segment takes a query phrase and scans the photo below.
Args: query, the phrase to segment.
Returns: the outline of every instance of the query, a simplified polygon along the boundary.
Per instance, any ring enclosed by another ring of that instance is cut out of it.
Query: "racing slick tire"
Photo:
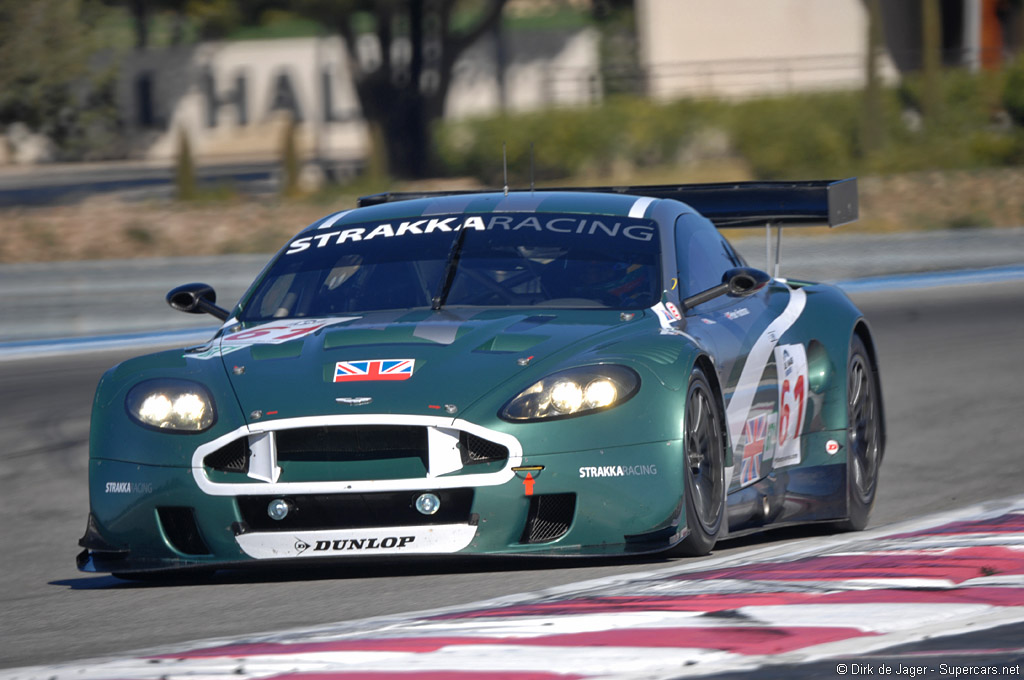
[[[863,340],[855,334],[852,339],[847,371],[847,403],[848,425],[847,479],[848,518],[838,523],[838,528],[847,531],[859,531],[866,528],[876,493],[880,466],[883,454],[880,390],[878,375]]]
[[[672,555],[687,556],[700,556],[708,554],[714,546],[726,520],[725,503],[726,496],[724,426],[718,402],[702,370],[696,366],[691,372],[685,406],[683,445],[683,466],[686,537],[671,550]]]

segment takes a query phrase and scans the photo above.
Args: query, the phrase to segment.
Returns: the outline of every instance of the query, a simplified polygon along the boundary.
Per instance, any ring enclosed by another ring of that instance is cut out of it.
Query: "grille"
[[[280,461],[304,461],[308,462],[327,461],[337,462],[375,460],[391,457],[397,458],[418,457],[426,464],[428,446],[426,428],[411,426],[344,426],[333,427],[302,428],[290,430],[281,430],[276,433],[277,454]]]
[[[237,498],[239,511],[249,531],[284,531],[369,528],[399,526],[413,526],[460,523],[471,523],[471,509],[474,495],[472,488],[433,490],[440,500],[440,507],[434,515],[423,515],[415,509],[414,502],[422,491],[385,492],[361,494],[331,494],[283,496],[241,496]],[[273,520],[267,515],[268,502],[280,497],[290,503],[292,510],[283,520]]]
[[[280,482],[343,480],[349,481],[426,478],[430,466],[429,427],[398,425],[332,425],[278,430],[274,432],[277,462],[281,469]],[[490,464],[499,466],[509,460],[510,453],[508,447],[461,430],[458,445],[462,466],[467,467]],[[244,436],[205,456],[203,462],[207,471],[243,475],[249,472],[252,455]]]
[[[501,461],[507,460],[509,456],[509,451],[507,447],[468,433],[463,431],[460,435],[460,449],[463,465],[486,462]]]
[[[574,517],[576,498],[575,493],[535,495],[531,497],[529,511],[524,531],[520,543],[529,544],[549,542],[555,540],[565,534],[569,529]]]
[[[204,465],[222,472],[230,472],[247,473],[249,464],[249,451],[245,439],[239,439],[204,457]]]
[[[209,554],[209,550],[202,537],[196,522],[194,509],[189,507],[165,506],[157,508],[158,517],[164,534],[174,549],[181,553],[189,555],[198,555]]]

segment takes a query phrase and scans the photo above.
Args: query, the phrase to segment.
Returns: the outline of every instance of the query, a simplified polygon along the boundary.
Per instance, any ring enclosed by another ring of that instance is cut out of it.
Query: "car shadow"
[[[238,584],[260,584],[311,581],[348,580],[456,574],[539,571],[621,566],[661,567],[684,564],[688,558],[670,556],[663,553],[605,556],[571,556],[551,557],[504,555],[480,556],[408,556],[400,558],[357,557],[341,562],[288,560],[287,564],[247,563],[244,568],[223,568],[215,571],[198,569],[175,572],[154,573],[120,577],[106,574],[51,581],[50,585],[80,590],[149,588]],[[732,550],[837,534],[834,526],[824,523],[769,529],[741,537],[722,539],[711,556],[720,550]]]
[[[660,566],[670,564],[674,559],[658,554],[645,555],[586,557],[544,557],[497,555],[493,556],[453,556],[405,557],[400,559],[354,558],[343,563],[319,561],[315,564],[290,559],[287,565],[248,564],[243,568],[225,568],[214,571],[197,569],[177,572],[118,576],[103,574],[51,581],[51,585],[77,590],[174,587],[186,585],[198,586],[236,584],[257,584],[333,580],[349,580],[456,574],[559,570],[631,565]]]
[[[837,529],[833,522],[822,522],[818,523],[788,526],[759,528],[756,532],[733,538],[727,538],[720,541],[716,547],[723,549],[734,549],[758,546],[765,546],[777,543],[804,539],[839,535],[844,532]]]

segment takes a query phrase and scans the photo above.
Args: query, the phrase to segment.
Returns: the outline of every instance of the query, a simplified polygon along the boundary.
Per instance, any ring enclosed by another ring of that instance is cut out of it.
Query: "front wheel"
[[[847,375],[848,432],[847,475],[848,519],[838,525],[843,530],[856,531],[863,530],[867,525],[869,516],[876,494],[879,470],[883,453],[882,424],[880,389],[877,374],[863,341],[855,335],[852,341]]]
[[[686,398],[684,419],[683,462],[685,522],[688,534],[673,550],[674,554],[689,556],[706,555],[712,550],[725,522],[725,450],[722,420],[717,401],[701,368],[694,368],[691,374]]]

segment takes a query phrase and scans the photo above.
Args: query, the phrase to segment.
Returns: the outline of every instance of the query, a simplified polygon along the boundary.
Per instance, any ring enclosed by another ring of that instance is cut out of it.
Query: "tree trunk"
[[[923,51],[922,58],[923,80],[922,108],[926,127],[929,120],[935,117],[939,114],[941,92],[940,91],[940,72],[942,60],[942,24],[939,4],[938,0],[922,0],[922,39]]]
[[[866,156],[879,149],[882,143],[883,124],[882,93],[878,67],[878,58],[882,49],[883,35],[881,0],[867,0],[868,20],[868,27],[864,103],[863,140],[863,150]]]
[[[387,160],[387,172],[395,177],[407,179],[428,177],[434,169],[431,130],[432,123],[443,116],[445,102],[456,58],[486,31],[493,29],[499,20],[505,0],[491,0],[487,9],[473,27],[459,35],[450,35],[449,28],[454,0],[406,0],[398,3],[376,3],[372,9],[376,24],[376,36],[380,50],[380,64],[370,70],[360,63],[356,48],[357,37],[349,22],[350,16],[339,17],[337,28],[344,38],[350,62],[353,66],[356,92],[365,118],[375,132],[374,143],[381,140],[385,146],[382,156]],[[409,40],[408,60],[397,60],[393,48],[397,40]],[[395,35],[396,20],[406,20],[409,32]]]

